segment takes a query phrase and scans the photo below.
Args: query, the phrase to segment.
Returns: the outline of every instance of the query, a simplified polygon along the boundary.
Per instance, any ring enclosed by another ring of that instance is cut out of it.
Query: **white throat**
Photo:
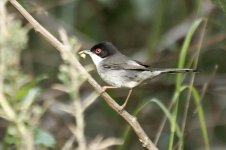
[[[102,58],[96,55],[97,54],[90,53],[90,56],[94,63],[96,67],[98,66],[100,62],[104,60],[106,58]]]

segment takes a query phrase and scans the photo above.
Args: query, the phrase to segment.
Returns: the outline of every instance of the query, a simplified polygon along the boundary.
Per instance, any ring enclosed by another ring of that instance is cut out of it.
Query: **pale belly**
[[[138,85],[145,80],[153,77],[157,75],[149,71],[145,71],[129,70],[112,70],[104,69],[101,70],[101,74],[99,69],[98,72],[102,79],[108,84],[115,87],[119,87],[132,88]]]

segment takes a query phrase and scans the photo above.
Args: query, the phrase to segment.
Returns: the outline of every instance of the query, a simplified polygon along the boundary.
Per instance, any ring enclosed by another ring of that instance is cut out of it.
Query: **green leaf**
[[[226,0],[213,0],[211,1],[224,11],[225,15],[226,13]]]
[[[22,109],[26,109],[25,110],[29,108],[31,106],[35,99],[40,93],[41,89],[37,87],[35,88],[33,88],[29,90],[26,96],[23,96],[25,97],[21,100],[22,104],[21,105]]]
[[[152,98],[152,99],[146,102],[139,107],[138,108],[135,112],[134,115],[137,116],[140,111],[146,106],[151,103],[154,103],[158,105],[159,107],[163,112],[165,114],[171,125],[171,126],[174,125],[176,126],[175,129],[178,136],[179,137],[181,137],[182,134],[177,123],[175,125],[174,123],[172,114],[170,112],[160,100],[156,98]],[[187,86],[182,86],[184,87],[180,90],[184,91],[187,87],[188,88]]]
[[[202,19],[198,19],[194,21],[189,30],[187,34],[181,50],[179,58],[178,67],[179,68],[184,68],[186,60],[187,52],[191,42],[193,36],[198,27],[204,19],[200,18]],[[180,91],[182,80],[182,76],[184,75],[180,74],[177,74],[176,81],[176,87],[177,91]]]
[[[175,130],[177,134],[178,137],[181,138],[182,134],[180,129],[177,123],[175,124],[177,125],[174,124],[173,119],[173,117],[169,110],[165,106],[160,100],[156,98],[153,98],[148,101],[144,103],[137,107],[137,108],[133,114],[135,116],[137,116],[143,109],[145,107],[151,103],[154,103],[158,105],[159,107],[163,112],[166,116],[168,120],[172,127],[172,125],[173,125],[177,126],[175,128]],[[125,147],[127,143],[125,142],[129,140],[130,136],[131,127],[129,126],[128,125],[126,129],[123,133],[122,138],[124,141],[124,145],[117,148],[119,149],[116,150],[122,150],[126,149]],[[183,91],[187,88],[189,87],[187,86],[182,86],[181,90]],[[175,97],[176,99],[176,96]]]
[[[18,137],[15,135],[17,135],[17,131],[15,127],[16,126],[9,125],[9,127],[7,129],[6,134],[4,138],[4,142],[10,145],[11,144],[16,144],[18,140]]]
[[[156,98],[152,98],[154,99],[150,100],[150,102],[156,103],[162,110],[166,116],[169,121],[172,127],[173,125],[177,126],[175,127],[177,135],[179,136],[177,137],[181,137],[182,135],[182,134],[179,127],[177,123],[174,122],[172,114],[170,112],[164,105],[161,101]]]
[[[205,149],[208,150],[210,150],[210,146],[209,142],[207,129],[206,124],[204,112],[203,108],[200,101],[200,96],[196,88],[192,86],[191,89],[194,99],[197,109],[198,113],[199,120],[200,124],[203,137],[205,145]]]
[[[189,47],[192,40],[192,38],[195,32],[204,19],[202,18],[198,19],[196,19],[193,23],[189,29],[188,34],[187,32],[186,37],[183,43],[183,45],[180,53],[178,65],[178,68],[184,68],[186,62],[186,58],[188,50]],[[170,136],[169,149],[170,150],[174,149],[173,148],[174,140],[174,136],[176,128],[177,116],[178,115],[179,99],[181,92],[182,85],[183,81],[183,75],[181,74],[177,74],[176,79],[176,91],[177,99],[173,100],[175,101],[175,106],[172,114],[174,123],[171,127],[173,128],[171,130],[172,132]],[[182,138],[178,140],[180,145],[182,141],[183,142]]]
[[[35,144],[41,146],[53,148],[55,144],[55,140],[53,136],[49,133],[40,129],[37,129],[35,135]]]
[[[47,78],[48,77],[44,75],[42,76],[41,76],[33,80],[22,87],[21,88],[16,94],[16,99],[19,101],[21,101],[28,93],[32,88],[36,87],[39,82]]]

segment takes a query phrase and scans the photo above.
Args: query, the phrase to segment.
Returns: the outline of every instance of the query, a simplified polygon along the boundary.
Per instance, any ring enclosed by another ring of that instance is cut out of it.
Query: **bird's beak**
[[[80,54],[85,53],[86,54],[90,54],[91,52],[91,51],[87,49],[88,50],[83,50],[78,53]]]
[[[88,55],[92,52],[89,50],[83,50],[78,53],[80,56],[80,57],[85,58],[87,53]]]

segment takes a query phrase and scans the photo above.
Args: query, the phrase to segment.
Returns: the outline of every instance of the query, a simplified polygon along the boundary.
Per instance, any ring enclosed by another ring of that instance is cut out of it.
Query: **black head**
[[[117,49],[112,43],[108,42],[102,42],[100,43],[99,43],[93,46],[90,51],[95,54],[101,57],[101,58],[105,58],[113,55],[119,51]]]

